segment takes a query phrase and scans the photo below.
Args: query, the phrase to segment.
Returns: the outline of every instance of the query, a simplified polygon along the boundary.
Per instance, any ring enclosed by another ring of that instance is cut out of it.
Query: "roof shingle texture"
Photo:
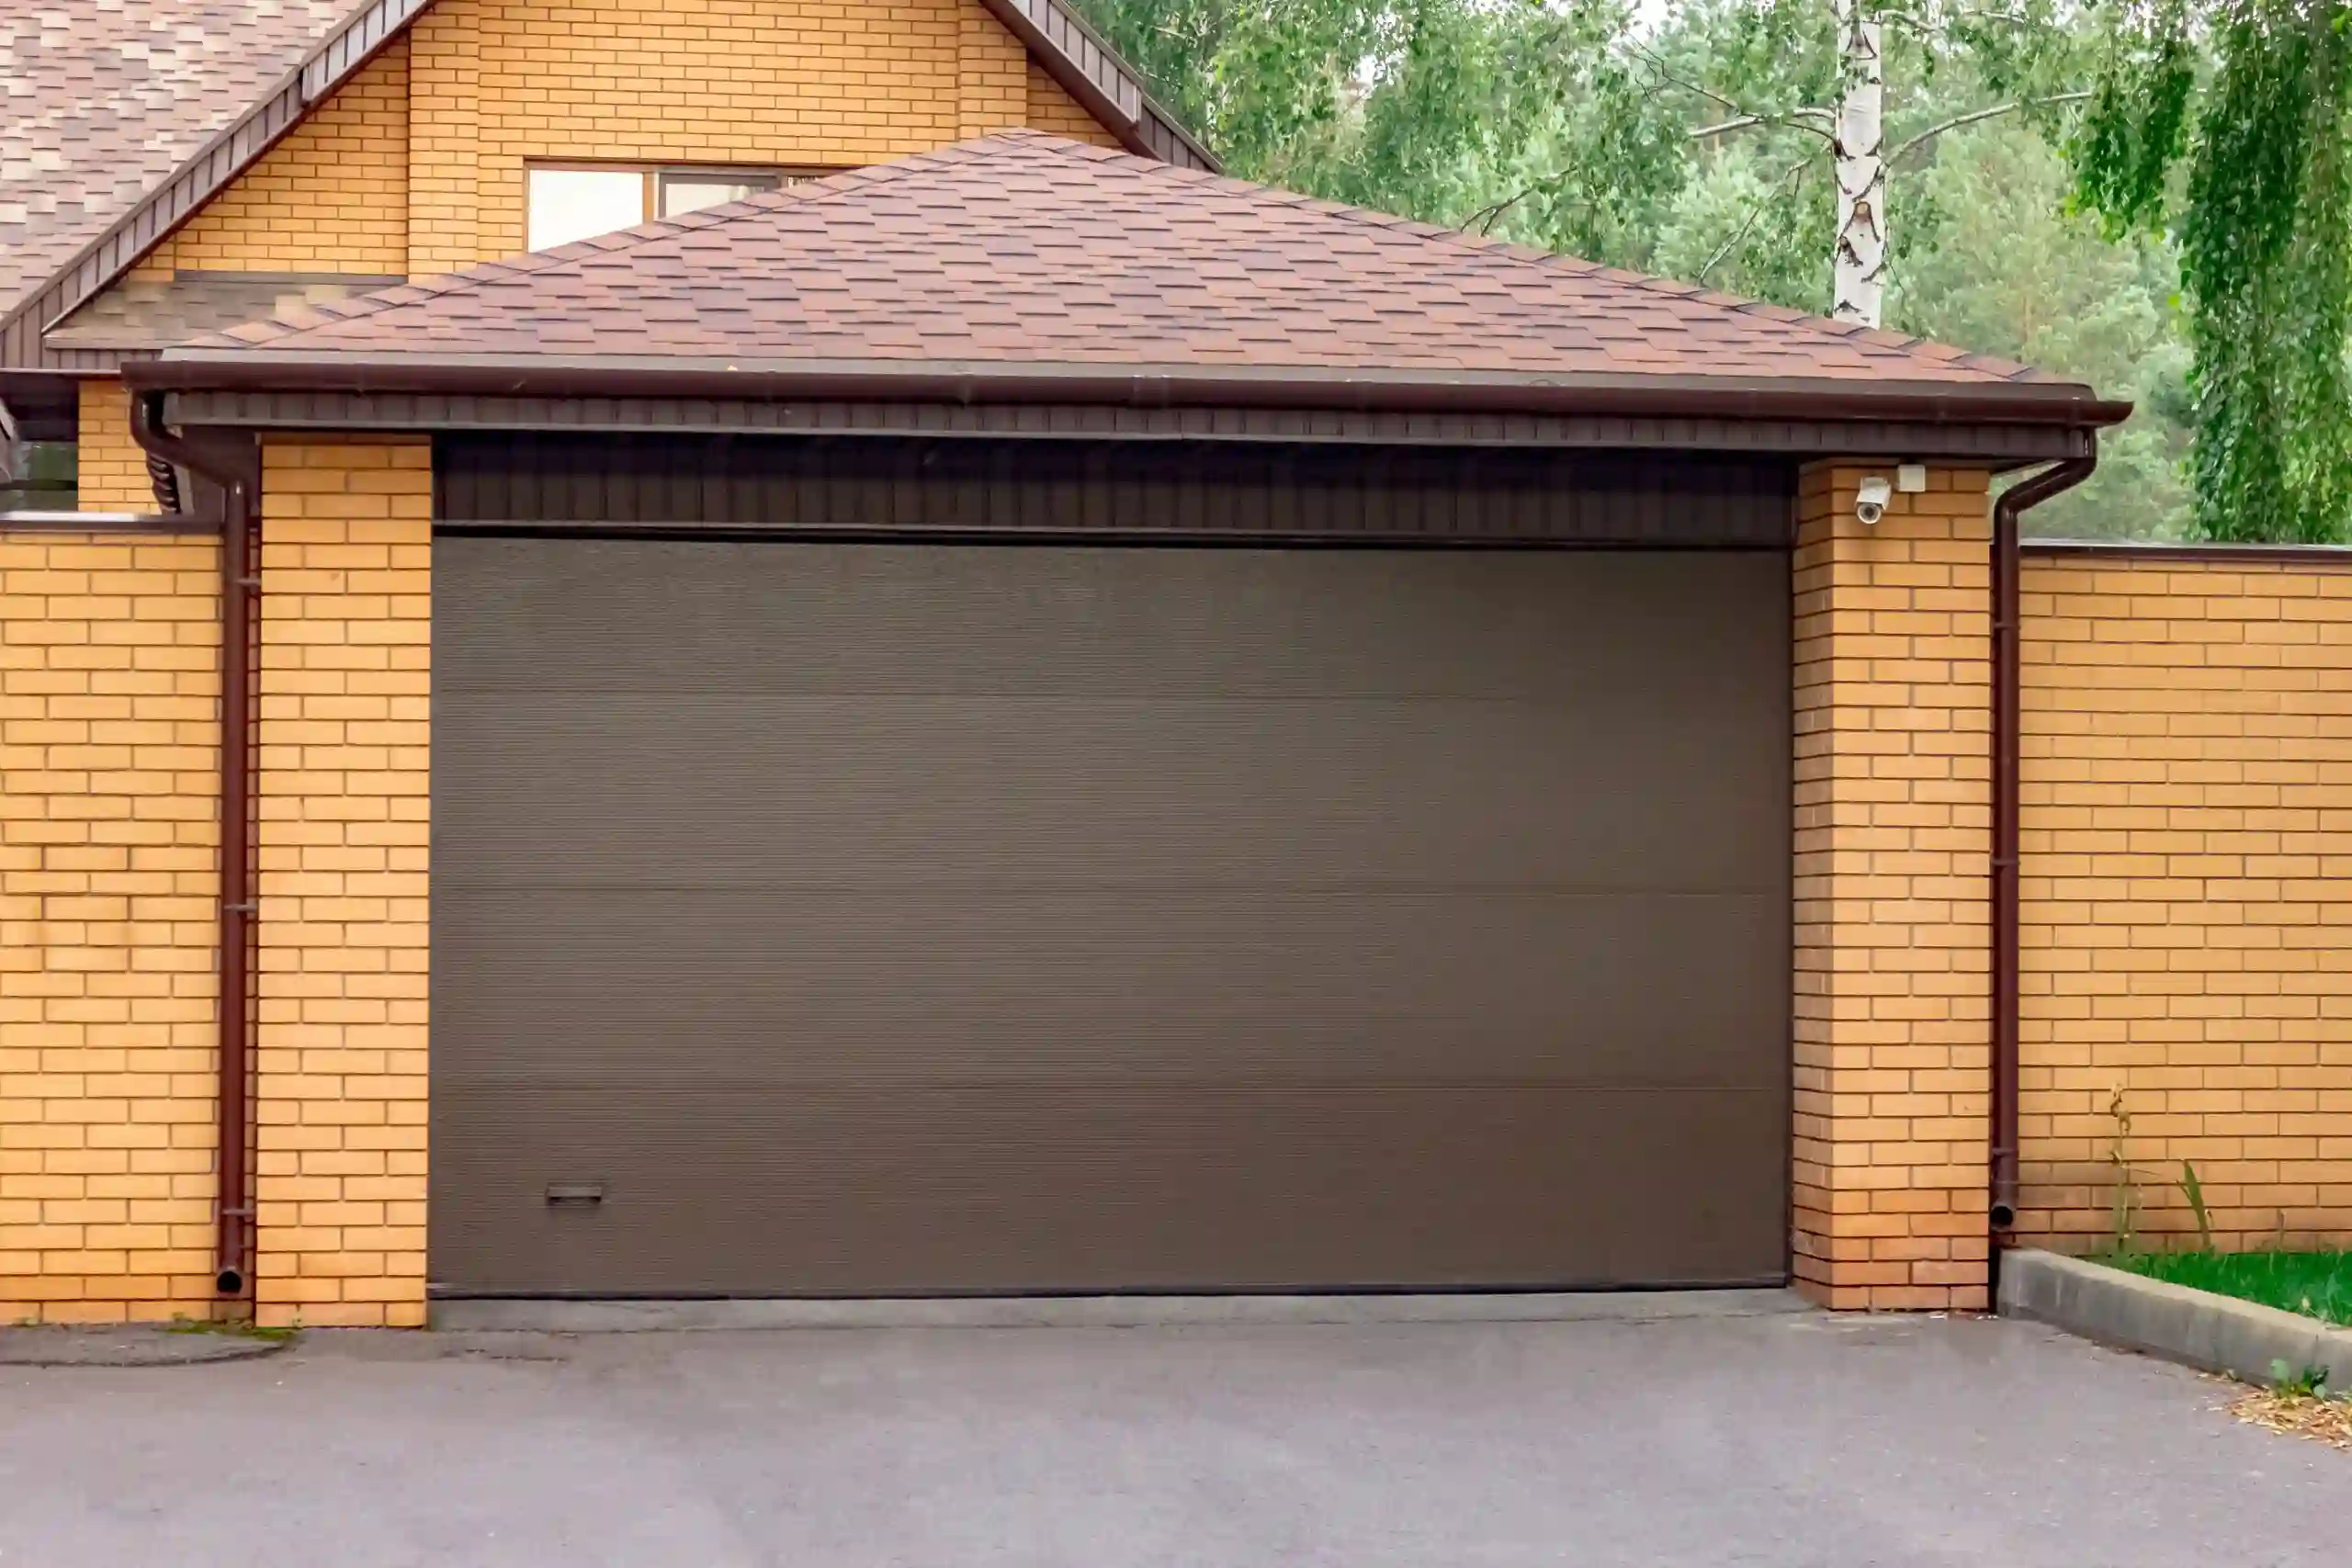
[[[355,0],[0,0],[0,315],[5,315],[253,104],[356,6]]]
[[[841,362],[936,362],[1408,371],[1826,378],[1983,386],[2039,377],[2018,366],[1928,344],[1047,137],[1018,131],[792,187],[752,200],[234,329],[190,347],[445,355],[618,356]]]

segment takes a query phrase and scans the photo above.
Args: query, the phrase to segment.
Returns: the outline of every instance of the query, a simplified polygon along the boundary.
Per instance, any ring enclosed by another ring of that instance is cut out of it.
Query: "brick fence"
[[[218,545],[210,539],[0,533],[0,1319],[159,1317],[209,1310],[212,1280],[218,741]]]
[[[2023,579],[2021,1225],[2029,1235],[2075,1248],[2099,1243],[2111,1228],[2117,1095],[2131,1126],[2123,1157],[2142,1186],[2145,1225],[2178,1235],[2194,1225],[2179,1183],[2184,1160],[2196,1168],[2222,1246],[2352,1239],[2352,558],[2200,558],[2109,552],[2033,556]]]

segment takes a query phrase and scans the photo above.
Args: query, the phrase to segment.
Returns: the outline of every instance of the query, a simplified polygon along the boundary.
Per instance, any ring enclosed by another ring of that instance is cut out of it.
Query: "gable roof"
[[[435,2],[430,0],[94,0],[61,8],[52,0],[0,0],[0,368],[106,369],[116,351],[87,346],[45,349],[41,332],[105,288],[263,154]],[[1215,159],[1148,96],[1137,74],[1059,0],[981,0],[1058,84],[1134,151],[1191,167],[1215,168]]]
[[[656,396],[666,375],[684,396],[823,395],[1011,396],[1152,379],[1159,398],[1215,385],[1220,399],[1394,406],[1477,398],[1497,408],[1630,407],[1661,389],[1706,393],[1746,418],[1793,413],[1806,397],[1890,406],[1904,400],[1950,414],[2098,425],[2123,415],[2089,389],[2002,360],[1033,133],[1019,131],[791,187],[719,209],[349,300],[323,302],[169,351],[141,385],[426,387],[444,391],[582,388],[601,373]]]
[[[0,309],[17,301],[130,209],[286,73],[350,5],[350,0],[177,0],[177,4],[58,5],[55,0],[0,0]]]

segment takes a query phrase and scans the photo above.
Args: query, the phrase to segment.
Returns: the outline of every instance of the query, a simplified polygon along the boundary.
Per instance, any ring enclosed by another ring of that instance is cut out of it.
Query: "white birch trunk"
[[[1881,23],[1864,18],[1863,0],[1835,0],[1841,54],[1840,91],[1835,117],[1833,152],[1838,200],[1834,255],[1834,316],[1875,327],[1882,323],[1887,247],[1885,204],[1886,177],[1883,156],[1883,69]]]

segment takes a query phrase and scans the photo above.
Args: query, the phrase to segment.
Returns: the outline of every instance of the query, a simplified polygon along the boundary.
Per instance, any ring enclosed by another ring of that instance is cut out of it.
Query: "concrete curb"
[[[2352,1389],[2352,1332],[2278,1309],[2151,1279],[2084,1260],[2036,1250],[2008,1252],[2001,1258],[1998,1310],[2005,1315],[2033,1319],[2088,1338],[2256,1382],[2268,1382],[2274,1360],[2292,1368],[2326,1367],[2331,1388]]]
[[[277,1353],[292,1342],[292,1337],[261,1338],[240,1333],[135,1325],[101,1327],[62,1326],[27,1326],[0,1329],[0,1367],[88,1368],[135,1368],[185,1366],[249,1359]]]
[[[803,1328],[1150,1327],[1236,1325],[1421,1324],[1485,1322],[1638,1321],[1802,1313],[1813,1308],[1792,1292],[1770,1288],[1671,1292],[1466,1293],[1372,1295],[1290,1295],[605,1301],[528,1299],[463,1299],[435,1302],[430,1321],[435,1330],[581,1333],[711,1331]]]

